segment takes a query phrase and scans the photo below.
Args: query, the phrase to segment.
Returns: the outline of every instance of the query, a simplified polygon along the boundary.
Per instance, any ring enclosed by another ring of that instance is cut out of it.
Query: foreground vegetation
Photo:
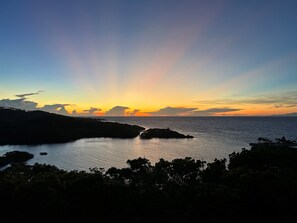
[[[73,171],[69,172],[58,169],[53,166],[37,164],[30,166],[22,164],[14,164],[10,167],[0,172],[0,207],[2,219],[9,219],[13,221],[36,222],[72,221],[95,222],[215,222],[226,220],[230,222],[272,221],[287,222],[296,218],[297,208],[296,202],[297,196],[297,150],[289,148],[263,145],[237,153],[230,154],[228,166],[225,159],[219,160],[209,163],[191,158],[177,159],[170,161],[162,159],[153,166],[145,157],[127,161],[128,167],[123,169],[111,168],[106,171],[94,168],[89,172]]]

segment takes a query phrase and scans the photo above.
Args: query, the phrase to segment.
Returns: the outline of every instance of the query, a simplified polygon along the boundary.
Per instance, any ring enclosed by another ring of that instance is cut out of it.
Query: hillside
[[[7,108],[0,108],[0,145],[34,144],[53,143],[59,143],[72,141],[83,138],[101,137],[122,138],[132,138],[137,137],[144,128],[139,126],[124,124],[109,122],[104,122],[96,119],[71,117],[40,111],[29,111]]]

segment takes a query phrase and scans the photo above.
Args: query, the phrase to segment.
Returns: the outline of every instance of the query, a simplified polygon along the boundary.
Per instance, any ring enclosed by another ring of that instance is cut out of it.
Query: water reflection
[[[169,127],[185,134],[194,135],[195,139],[162,139],[142,140],[138,137],[134,139],[120,139],[102,138],[82,139],[70,143],[33,146],[4,146],[0,147],[0,155],[12,150],[17,150],[26,151],[34,154],[34,159],[30,160],[28,164],[41,163],[48,163],[67,170],[88,170],[93,167],[102,167],[106,169],[112,166],[119,167],[126,167],[126,160],[140,157],[144,157],[148,159],[153,163],[157,162],[160,158],[164,158],[168,160],[190,156],[196,159],[201,159],[207,161],[211,161],[215,158],[227,158],[228,154],[234,151],[240,151],[242,147],[249,148],[249,143],[254,141],[260,136],[273,138],[274,137],[286,136],[290,139],[297,139],[297,133],[296,129],[297,123],[297,118],[239,118],[189,118],[184,118],[116,118],[112,118],[112,120],[135,124],[147,127]],[[49,153],[44,156],[40,155],[40,151]]]

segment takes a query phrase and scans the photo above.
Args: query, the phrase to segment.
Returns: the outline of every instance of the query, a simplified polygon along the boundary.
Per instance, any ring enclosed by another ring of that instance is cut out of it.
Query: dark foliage
[[[39,111],[32,111],[30,112],[22,110],[0,108],[0,145],[11,144],[34,144],[55,143],[59,143],[73,141],[82,138],[102,137],[121,138],[132,138],[138,136],[144,128],[138,126],[132,125],[108,122],[103,122],[99,120],[88,118],[77,118],[65,116]]]
[[[193,138],[193,136],[187,135],[182,134],[175,131],[168,129],[170,128],[164,129],[152,128],[147,130],[146,130],[141,133],[140,136],[141,139],[145,139],[160,138]]]
[[[161,160],[153,166],[145,157],[127,161],[128,167],[120,169],[111,168],[105,172],[101,169],[94,168],[90,172],[74,171],[68,172],[60,170],[53,166],[37,164],[31,166],[16,164],[0,172],[0,207],[2,218],[22,222],[55,222],[59,221],[108,222],[217,222],[226,221],[230,222],[288,222],[296,219],[297,207],[296,203],[297,195],[297,150],[284,147],[274,147],[264,146],[231,154],[229,164],[227,168],[225,159],[206,164],[205,162],[188,157],[184,159],[176,159],[172,161]]]

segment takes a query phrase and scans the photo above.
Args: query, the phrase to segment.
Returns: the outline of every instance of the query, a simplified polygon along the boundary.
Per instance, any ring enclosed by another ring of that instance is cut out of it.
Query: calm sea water
[[[228,155],[234,151],[241,151],[242,148],[250,148],[249,143],[256,142],[258,137],[267,137],[272,138],[284,136],[289,139],[297,140],[297,117],[106,117],[106,121],[112,121],[139,125],[148,128],[169,128],[185,134],[193,135],[195,139],[163,139],[141,140],[139,138],[131,139],[118,139],[102,138],[82,139],[71,143],[33,146],[0,146],[0,155],[13,150],[20,150],[32,153],[36,156],[28,162],[33,165],[35,162],[51,164],[67,170],[88,170],[93,167],[104,168],[106,169],[113,166],[118,167],[125,167],[128,159],[143,157],[147,158],[153,163],[157,162],[161,157],[170,160],[177,158],[183,158],[187,156],[207,161],[212,161],[216,158],[228,158]],[[39,152],[48,152],[47,156],[40,156]]]

